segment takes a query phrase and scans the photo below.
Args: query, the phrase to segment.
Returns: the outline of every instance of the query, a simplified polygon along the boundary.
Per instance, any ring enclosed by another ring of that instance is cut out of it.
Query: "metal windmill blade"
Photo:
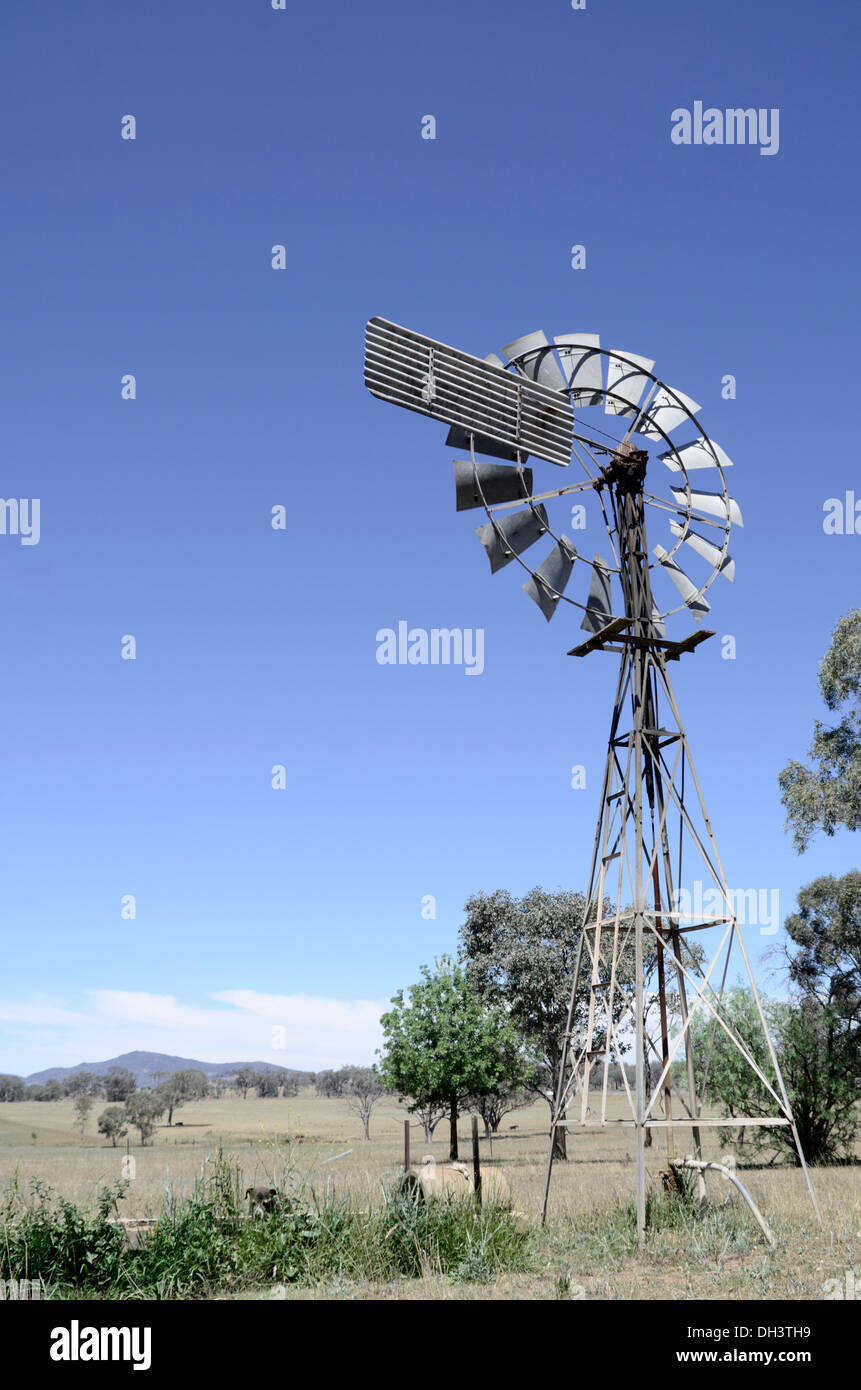
[[[666,629],[659,610],[653,598],[651,608],[652,623],[657,637],[663,640],[666,636]]]
[[[682,471],[682,467],[687,471],[706,468],[713,468],[719,463],[722,468],[732,467],[732,461],[714,440],[696,440],[657,455],[671,471],[677,472]]]
[[[505,354],[521,373],[529,379],[557,392],[565,392],[567,384],[554,355],[552,346],[542,331],[537,331],[513,342],[504,348]]]
[[[573,427],[572,407],[566,396],[510,372],[377,317],[368,323],[366,333],[365,381],[371,393],[384,400],[459,427],[473,434],[565,466],[570,462]]]
[[[476,529],[477,534],[489,557],[492,573],[496,572],[533,544],[546,532],[548,524],[545,507],[538,505],[502,517]]]
[[[650,375],[655,361],[630,353],[614,350],[609,355],[608,368],[607,393],[614,392],[614,397],[608,394],[605,405],[605,413],[628,417],[636,414],[636,409],[650,382]]]
[[[700,594],[697,588],[684,572],[661,546],[657,545],[653,549],[653,553],[674,584],[686,605],[690,610],[695,621],[699,621],[710,609],[710,605]]]
[[[719,518],[723,521],[729,521],[739,526],[743,526],[742,516],[737,503],[725,493],[690,491],[690,502],[686,490],[682,488],[671,487],[670,491],[681,509],[687,510],[690,508]]]
[[[563,536],[538,569],[530,577],[522,587],[525,591],[538,605],[548,622],[553,616],[570,577],[577,553],[568,540]]]
[[[701,410],[700,405],[684,394],[666,387],[661,387],[654,395],[634,428],[636,432],[652,439],[660,439],[669,434]]]
[[[671,520],[669,524],[671,532],[707,561],[730,581],[734,581],[735,571],[735,562],[729,555],[723,556],[722,549],[697,532],[690,530]]]
[[[446,446],[453,448],[467,450],[471,449],[480,454],[511,461],[524,463],[528,457],[527,452],[512,446],[500,443],[484,435],[453,425],[450,429],[445,441]]]
[[[603,369],[600,351],[600,335],[582,333],[561,335],[554,338],[558,357],[567,376],[567,384],[573,405],[578,409],[601,403],[603,399]]]
[[[594,557],[594,561],[585,615],[581,624],[582,629],[595,633],[605,626],[612,616],[611,569],[597,552]]]
[[[519,500],[527,501],[531,495],[533,473],[531,468],[520,469],[501,464],[455,460],[454,467],[456,490],[456,511],[475,508],[486,504],[490,505]]]

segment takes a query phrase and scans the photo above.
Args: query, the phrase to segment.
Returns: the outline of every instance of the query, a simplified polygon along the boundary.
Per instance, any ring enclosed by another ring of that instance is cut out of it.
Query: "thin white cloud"
[[[51,997],[43,995],[31,995],[27,999],[7,1001],[0,1000],[0,1023],[4,1022],[12,1024],[31,1025],[42,1028],[59,1024],[72,1026],[92,1021],[94,1016],[70,1009]]]
[[[85,1061],[93,1062],[134,1050],[154,1051],[206,1061],[270,1061],[277,1065],[314,1070],[350,1063],[370,1064],[381,1041],[380,1017],[387,1006],[371,1000],[342,1000],[304,995],[273,995],[245,989],[228,989],[211,995],[212,1005],[189,1004],[173,996],[134,991],[94,990],[88,993],[89,1008],[76,1010],[60,1000],[43,995],[0,1003],[0,1071],[26,1075],[53,1065],[69,1066]]]

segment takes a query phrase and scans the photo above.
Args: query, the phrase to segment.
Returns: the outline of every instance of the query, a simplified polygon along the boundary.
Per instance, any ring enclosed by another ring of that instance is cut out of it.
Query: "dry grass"
[[[650,1232],[647,1252],[638,1254],[626,1208],[634,1196],[634,1144],[630,1130],[575,1135],[569,1142],[570,1162],[555,1166],[547,1229],[537,1228],[546,1161],[548,1107],[538,1104],[506,1118],[492,1147],[482,1140],[482,1162],[501,1166],[510,1181],[519,1218],[535,1232],[530,1273],[503,1276],[491,1286],[450,1286],[440,1278],[387,1286],[327,1286],[312,1290],[288,1290],[289,1298],[591,1298],[822,1299],[824,1282],[861,1268],[861,1165],[819,1170],[813,1174],[825,1229],[816,1226],[802,1172],[786,1167],[747,1169],[743,1179],[778,1237],[778,1249],[769,1252],[739,1196],[717,1176],[708,1178],[712,1212],[705,1223],[670,1224]],[[279,1186],[290,1169],[320,1188],[327,1182],[363,1203],[380,1199],[381,1184],[396,1175],[402,1160],[404,1109],[391,1101],[373,1112],[370,1143],[343,1103],[306,1094],[290,1100],[227,1099],[189,1104],[176,1114],[182,1127],[161,1127],[151,1148],[129,1143],[137,1168],[122,1210],[125,1216],[150,1216],[161,1210],[166,1189],[186,1195],[221,1141],[240,1161],[247,1184],[265,1179]],[[84,1144],[79,1143],[71,1102],[43,1103],[0,1104],[0,1188],[15,1175],[23,1192],[34,1175],[79,1204],[91,1208],[99,1188],[119,1177],[126,1143],[114,1150],[96,1137],[96,1117],[104,1103],[95,1102]],[[412,1154],[448,1157],[448,1126],[443,1122],[428,1145],[419,1126],[412,1127]],[[658,1137],[647,1161],[651,1188],[658,1195],[657,1171],[666,1165],[665,1141]],[[720,1158],[722,1151],[716,1130],[705,1131],[706,1157]],[[462,1156],[468,1156],[469,1121],[460,1126]],[[685,1152],[690,1138],[682,1131],[679,1152]]]

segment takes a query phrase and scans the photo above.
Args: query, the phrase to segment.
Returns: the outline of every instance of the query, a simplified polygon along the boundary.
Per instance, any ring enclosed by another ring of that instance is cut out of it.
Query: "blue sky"
[[[371,1059],[379,1004],[455,943],[465,897],[479,889],[585,886],[614,672],[609,656],[573,662],[574,609],[546,625],[508,571],[492,578],[468,517],[456,516],[445,427],[373,401],[361,381],[364,321],[378,313],[481,356],[532,330],[600,332],[603,343],[655,358],[657,373],[701,402],[703,427],[728,450],[746,526],[734,535],[737,581],[714,586],[713,626],[736,637],[737,659],[724,662],[716,638],[673,673],[731,885],[779,888],[784,916],[802,882],[858,864],[851,836],[819,841],[800,859],[783,831],[776,772],[805,749],[820,705],[815,672],[838,616],[856,605],[861,536],[823,534],[823,502],[861,484],[850,422],[857,383],[857,7],[589,0],[582,12],[561,1],[297,6],[274,12],[268,0],[129,6],[8,6],[0,19],[3,189],[2,496],[41,499],[39,545],[0,535],[5,738],[0,793],[5,978],[0,997],[0,1069],[19,1073],[145,1047],[215,1060],[271,1056],[272,1027],[286,1027],[285,1065],[313,1066]],[[670,113],[698,102],[780,110],[780,150],[673,145]],[[374,634],[403,618],[413,626],[485,629],[485,669],[379,666]],[[572,764],[587,766],[587,789],[571,790]],[[586,270],[570,269],[571,245],[586,246]],[[136,375],[137,399],[121,400],[123,374]],[[287,246],[286,270],[271,269],[272,245]],[[123,635],[136,636],[136,661],[120,659]],[[720,399],[724,374],[737,377],[737,399]],[[420,138],[423,115],[436,116],[437,139]],[[136,895],[136,920],[121,919],[124,894]],[[120,139],[124,115],[136,116],[136,140]],[[286,766],[286,788],[271,788],[272,765]],[[286,530],[269,525],[277,504],[287,508]],[[426,894],[436,897],[436,919],[420,915]]]

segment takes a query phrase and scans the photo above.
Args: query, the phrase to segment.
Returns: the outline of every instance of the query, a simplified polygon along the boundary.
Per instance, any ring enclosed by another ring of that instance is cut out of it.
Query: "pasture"
[[[540,1102],[506,1117],[492,1142],[481,1141],[482,1165],[498,1167],[509,1178],[519,1227],[529,1233],[529,1268],[488,1282],[454,1283],[429,1269],[423,1278],[382,1284],[328,1281],[313,1289],[288,1287],[287,1298],[594,1299],[823,1299],[827,1280],[844,1281],[848,1272],[861,1270],[861,1164],[813,1171],[825,1229],[818,1230],[801,1171],[781,1165],[745,1167],[744,1151],[736,1151],[740,1175],[778,1238],[776,1250],[769,1250],[739,1196],[716,1173],[708,1177],[710,1212],[703,1222],[678,1214],[663,1196],[657,1173],[667,1164],[664,1135],[658,1135],[646,1161],[655,1208],[646,1251],[637,1252],[630,1206],[634,1196],[634,1141],[630,1129],[569,1136],[569,1162],[555,1164],[547,1228],[540,1230],[539,1217],[547,1148],[548,1106]],[[159,1126],[153,1144],[142,1147],[130,1130],[128,1151],[135,1159],[135,1174],[119,1212],[124,1217],[154,1217],[163,1210],[166,1196],[190,1197],[196,1180],[210,1172],[219,1143],[241,1168],[241,1182],[334,1193],[365,1208],[382,1204],[384,1187],[393,1185],[402,1166],[404,1108],[387,1099],[372,1113],[370,1142],[343,1101],[305,1093],[290,1099],[224,1098],[189,1103],[176,1113],[174,1127]],[[121,1178],[126,1139],[113,1149],[95,1130],[102,1103],[96,1101],[81,1143],[70,1101],[0,1103],[0,1192],[14,1182],[25,1200],[34,1177],[83,1208],[94,1208],[99,1190]],[[440,1163],[448,1157],[448,1123],[443,1120],[429,1144],[417,1122],[411,1128],[412,1162],[431,1152]],[[705,1157],[719,1159],[725,1153],[716,1130],[705,1130]],[[458,1127],[462,1160],[470,1159],[470,1116]],[[263,1286],[241,1297],[269,1297],[271,1289]],[[679,1157],[688,1151],[684,1131],[679,1134]]]

